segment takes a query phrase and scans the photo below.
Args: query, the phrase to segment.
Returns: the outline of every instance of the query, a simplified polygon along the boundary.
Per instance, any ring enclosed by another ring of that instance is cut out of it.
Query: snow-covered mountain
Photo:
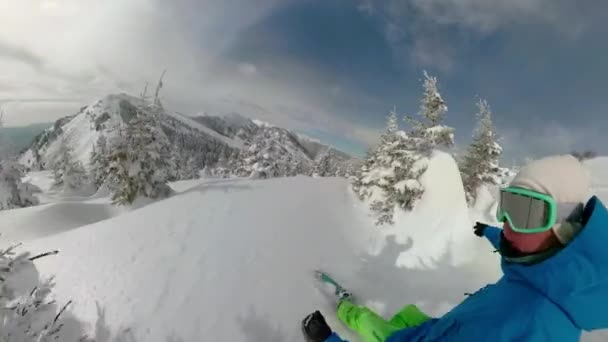
[[[142,100],[125,94],[109,95],[88,106],[83,107],[77,114],[60,119],[52,126],[36,137],[30,148],[25,151],[20,158],[20,162],[31,168],[47,168],[56,160],[61,140],[65,140],[68,145],[73,149],[76,159],[82,162],[85,166],[89,164],[89,157],[98,138],[104,134],[108,139],[119,133],[120,128],[125,126],[136,115],[137,107],[142,105]],[[229,155],[239,150],[242,145],[233,139],[226,138],[213,130],[192,120],[187,117],[166,111],[160,116],[163,129],[171,141],[180,152],[196,154],[201,165],[217,162],[221,154]]]
[[[335,148],[323,144],[317,140],[298,134],[286,129],[279,127],[257,120],[252,120],[234,112],[221,116],[209,116],[209,115],[193,117],[194,120],[206,126],[227,137],[243,142],[249,142],[254,140],[256,136],[262,135],[269,132],[274,136],[286,147],[295,153],[302,153],[311,160],[316,160],[327,150],[332,151],[337,161],[350,159],[353,157]]]
[[[322,157],[323,152],[331,151],[332,161],[336,165],[352,159],[347,154],[285,129],[255,121],[233,113],[223,116],[207,116],[191,117],[165,110],[160,116],[162,127],[178,153],[194,156],[200,169],[206,166],[212,167],[219,161],[237,157],[244,146],[261,137],[272,137],[274,144],[280,145],[282,153],[289,153],[291,159],[311,163],[316,159]],[[34,143],[20,156],[20,162],[33,169],[48,169],[57,158],[61,140],[66,140],[67,144],[73,148],[76,159],[82,162],[85,167],[89,164],[90,155],[96,142],[101,135],[111,138],[136,115],[137,108],[142,105],[142,100],[125,94],[109,95],[80,110],[77,114],[60,119],[51,127],[35,138]]]

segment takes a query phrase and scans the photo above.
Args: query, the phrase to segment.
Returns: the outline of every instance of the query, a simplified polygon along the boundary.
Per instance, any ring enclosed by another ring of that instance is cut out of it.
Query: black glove
[[[324,317],[319,311],[314,311],[316,312],[312,313],[305,318],[302,323],[303,332],[308,342],[323,342],[327,339],[332,335],[332,330],[327,324]]]
[[[474,227],[474,234],[482,238],[484,230],[488,227],[488,225],[477,221]]]

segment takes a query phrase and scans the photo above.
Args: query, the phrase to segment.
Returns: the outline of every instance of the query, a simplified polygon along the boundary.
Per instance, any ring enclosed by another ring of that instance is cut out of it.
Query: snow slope
[[[344,179],[295,177],[263,181],[245,180],[205,180],[178,182],[171,186],[179,193],[171,198],[112,218],[75,229],[55,229],[42,238],[31,239],[32,230],[18,230],[22,223],[15,221],[12,239],[27,238],[26,247],[35,253],[57,248],[61,254],[36,261],[42,275],[56,277],[58,301],[74,299],[73,312],[93,328],[102,320],[114,335],[128,328],[133,341],[243,341],[265,342],[302,341],[299,322],[309,312],[319,308],[326,315],[331,326],[346,338],[357,341],[335,318],[333,305],[312,280],[311,271],[321,266],[354,291],[361,303],[369,305],[388,316],[407,303],[416,303],[431,314],[439,315],[459,303],[467,292],[473,292],[499,276],[498,260],[486,242],[473,236],[461,187],[456,182],[454,161],[446,155],[438,153],[432,161],[424,183],[428,192],[416,213],[399,216],[397,227],[386,231],[375,226],[366,209],[352,194]],[[60,217],[48,217],[40,221],[40,234],[44,234],[44,227]],[[585,341],[603,341],[605,337],[598,333],[586,337]],[[0,214],[0,232],[6,228],[6,217]],[[63,213],[66,217],[76,214],[70,210]]]

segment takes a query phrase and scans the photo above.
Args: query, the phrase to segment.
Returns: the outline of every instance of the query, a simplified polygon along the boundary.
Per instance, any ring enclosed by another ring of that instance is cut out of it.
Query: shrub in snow
[[[31,206],[38,204],[38,200],[33,195],[35,187],[21,181],[22,175],[22,171],[16,163],[8,161],[0,162],[0,210],[4,210]]]
[[[160,126],[158,118],[154,111],[154,107],[142,107],[137,110],[136,116],[123,128],[113,141],[110,156],[110,165],[108,171],[108,175],[115,184],[112,197],[115,204],[125,205],[133,203],[138,197],[143,197],[155,199],[167,197],[171,192],[167,183],[175,167],[171,162],[171,144]]]
[[[36,280],[38,284],[26,284],[24,273],[30,271],[34,268],[33,261],[39,258],[58,253],[52,252],[32,257],[29,253],[17,253],[16,249],[19,245],[0,250],[0,341],[21,342],[46,342],[64,340],[61,331],[65,323],[63,315],[69,303],[62,307],[59,311],[55,301],[49,298],[53,287],[52,279],[44,281]]]
[[[54,181],[53,186],[57,188],[61,188],[64,190],[73,191],[81,188],[88,183],[88,179],[87,174],[81,162],[74,159],[71,147],[67,143],[65,139],[63,139],[59,146],[58,158],[53,166],[53,171]]]
[[[499,159],[502,153],[502,149],[498,142],[498,138],[492,122],[492,113],[488,103],[484,100],[480,99],[477,104],[478,110],[477,116],[478,120],[478,126],[475,131],[472,142],[460,163],[460,168],[464,189],[469,203],[472,204],[476,198],[478,189],[482,184],[495,185],[500,184],[506,171],[499,167]]]
[[[388,116],[386,131],[382,134],[380,144],[370,152],[353,183],[353,189],[360,198],[371,202],[370,207],[377,217],[376,224],[393,224],[394,208],[398,207],[407,210],[412,210],[416,202],[422,195],[424,190],[418,179],[426,169],[426,160],[421,158],[411,144],[411,139],[403,132],[399,130],[396,112],[392,111]]]

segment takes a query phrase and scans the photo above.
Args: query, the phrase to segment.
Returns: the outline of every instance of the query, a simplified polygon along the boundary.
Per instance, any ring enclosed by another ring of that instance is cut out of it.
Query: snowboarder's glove
[[[323,342],[329,338],[332,334],[332,330],[327,324],[324,317],[319,311],[315,311],[306,317],[302,322],[303,330],[308,342]]]
[[[482,237],[485,229],[489,226],[488,225],[480,222],[477,222],[475,226],[474,227],[474,234],[480,237]]]

